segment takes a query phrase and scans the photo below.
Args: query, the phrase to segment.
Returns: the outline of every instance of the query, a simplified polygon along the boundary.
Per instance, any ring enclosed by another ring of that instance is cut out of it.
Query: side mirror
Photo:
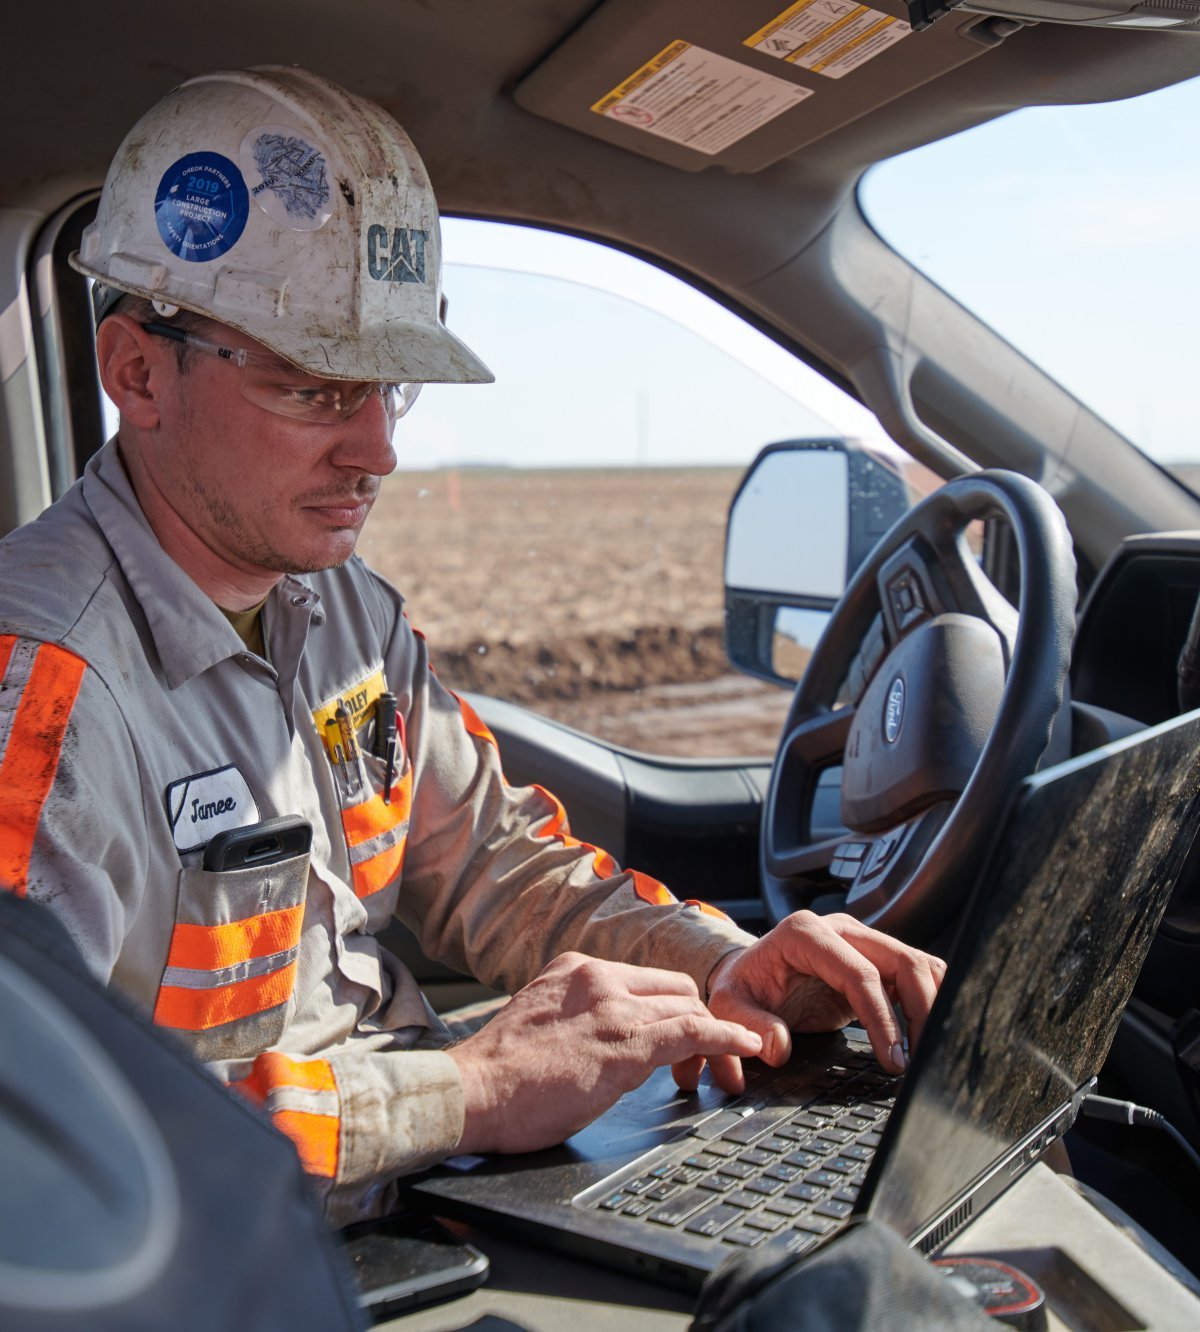
[[[791,687],[801,676],[832,609],[851,576],[878,540],[910,507],[906,486],[898,468],[846,440],[798,440],[772,444],[762,451],[747,472],[731,504],[726,533],[725,566],[726,649],[731,663],[744,673]]]

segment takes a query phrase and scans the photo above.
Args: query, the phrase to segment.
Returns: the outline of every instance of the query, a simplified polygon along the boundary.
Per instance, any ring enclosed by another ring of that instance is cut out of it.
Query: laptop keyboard
[[[727,1246],[751,1248],[775,1239],[799,1255],[846,1225],[901,1081],[883,1071],[868,1051],[845,1054],[843,1061],[815,1077],[791,1076],[760,1067],[748,1080],[745,1094],[696,1125],[688,1135],[666,1146],[637,1172],[615,1177],[593,1195],[591,1209],[639,1219],[654,1227],[671,1228]]]

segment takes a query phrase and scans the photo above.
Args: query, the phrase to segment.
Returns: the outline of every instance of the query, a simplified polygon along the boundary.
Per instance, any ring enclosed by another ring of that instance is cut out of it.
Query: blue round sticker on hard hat
[[[219,258],[231,249],[242,235],[249,214],[249,193],[239,168],[227,158],[214,152],[197,152],[179,159],[169,167],[162,177],[155,198],[155,216],[160,237],[174,255],[188,262],[204,262]]]

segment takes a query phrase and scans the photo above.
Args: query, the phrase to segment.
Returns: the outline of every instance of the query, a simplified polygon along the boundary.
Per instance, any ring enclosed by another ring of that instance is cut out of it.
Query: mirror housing
[[[799,679],[824,624],[851,576],[882,535],[911,507],[901,472],[886,460],[843,438],[780,441],[764,448],[747,471],[731,503],[727,523],[725,557],[725,642],[731,664],[745,673],[789,688]]]

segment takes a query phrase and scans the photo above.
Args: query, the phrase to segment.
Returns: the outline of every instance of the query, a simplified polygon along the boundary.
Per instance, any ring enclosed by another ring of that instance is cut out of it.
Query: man
[[[885,1066],[904,1067],[894,999],[918,1035],[942,975],[942,963],[843,917],[795,916],[758,942],[700,903],[679,903],[663,886],[570,837],[563,809],[547,791],[506,785],[493,738],[469,707],[440,687],[398,595],[352,555],[382,477],[396,466],[391,433],[423,382],[487,382],[489,372],[443,325],[437,215],[425,170],[405,134],[378,109],[301,70],[277,68],[197,78],[174,90],[136,125],[118,152],[75,266],[95,279],[101,382],[120,412],[119,435],[92,460],[79,486],[0,547],[0,884],[45,903],[66,923],[95,971],[266,1110],[295,1144],[337,1224],[387,1209],[397,1176],[455,1152],[522,1151],[561,1141],[664,1063],[693,1088],[706,1062],[723,1088],[741,1088],[740,1058],[786,1059],[791,1029],[831,1029],[858,1015]],[[414,930],[426,952],[515,996],[486,1027],[455,1044],[404,968],[374,937],[396,915]],[[312,848],[259,867],[222,868],[205,855],[216,834],[295,815],[312,825]]]

